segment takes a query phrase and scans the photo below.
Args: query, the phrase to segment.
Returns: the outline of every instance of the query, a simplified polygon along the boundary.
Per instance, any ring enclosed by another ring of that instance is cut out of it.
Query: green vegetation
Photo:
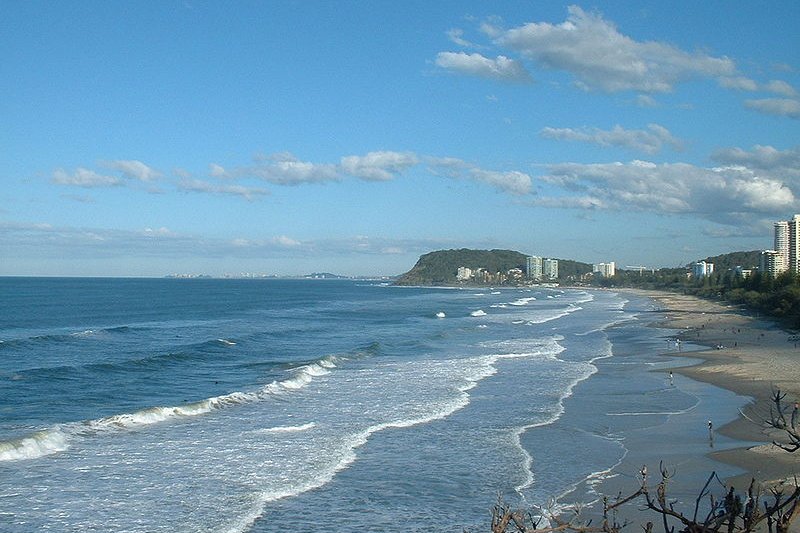
[[[525,270],[527,256],[517,251],[505,250],[482,250],[459,249],[437,251],[422,255],[412,269],[398,278],[396,285],[457,285],[457,272],[459,267],[466,267],[474,270],[481,268],[493,274],[500,272],[504,274],[509,270],[516,268]],[[559,280],[574,280],[591,271],[591,265],[574,261],[559,259]]]

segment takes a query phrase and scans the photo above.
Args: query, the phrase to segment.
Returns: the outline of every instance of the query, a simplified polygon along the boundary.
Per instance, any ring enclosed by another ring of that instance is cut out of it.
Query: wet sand
[[[736,420],[714,430],[729,437],[746,442],[760,442],[764,444],[710,453],[713,459],[740,467],[747,473],[730,480],[737,488],[746,485],[752,477],[761,482],[772,482],[800,475],[800,452],[789,453],[771,444],[772,440],[785,441],[780,432],[767,430],[761,421],[769,417],[772,392],[778,389],[787,394],[785,402],[790,413],[794,402],[800,400],[800,335],[795,342],[794,334],[779,327],[772,321],[748,314],[733,306],[685,295],[659,291],[625,290],[638,295],[649,297],[658,302],[662,309],[653,313],[653,326],[678,330],[681,341],[707,346],[706,350],[684,353],[686,357],[703,360],[694,366],[675,368],[673,372],[753,398]],[[670,356],[681,355],[670,351]]]

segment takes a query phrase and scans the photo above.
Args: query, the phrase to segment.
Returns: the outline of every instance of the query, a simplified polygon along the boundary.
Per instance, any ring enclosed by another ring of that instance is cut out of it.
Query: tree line
[[[787,271],[776,277],[755,270],[746,277],[732,269],[716,272],[700,278],[688,275],[687,269],[662,269],[654,272],[618,271],[615,276],[608,278],[593,279],[592,284],[604,287],[630,287],[672,291],[725,301],[734,304],[743,306],[751,311],[775,318],[788,327],[800,329],[800,278],[798,274]]]

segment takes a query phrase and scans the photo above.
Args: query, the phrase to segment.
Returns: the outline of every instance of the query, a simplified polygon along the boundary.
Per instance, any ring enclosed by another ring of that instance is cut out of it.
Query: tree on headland
[[[624,504],[639,503],[644,511],[654,514],[659,527],[651,520],[641,526],[645,533],[652,533],[657,528],[666,533],[747,533],[759,531],[774,533],[788,533],[793,522],[800,514],[800,484],[797,479],[784,481],[765,488],[752,479],[746,491],[738,491],[732,486],[726,485],[713,471],[698,493],[690,513],[679,510],[676,501],[669,499],[668,483],[674,474],[661,464],[659,468],[660,480],[652,487],[646,465],[638,473],[639,488],[624,496],[620,493],[614,498],[602,497],[602,513],[595,519],[584,519],[581,506],[575,506],[566,512],[556,513],[548,509],[520,510],[500,501],[492,508],[491,533],[619,533],[631,522],[618,518]],[[790,415],[784,401],[786,396],[779,391],[773,392],[771,413],[761,423],[768,428],[778,430],[785,440],[772,441],[775,445],[792,454],[800,449],[800,416],[796,402]]]

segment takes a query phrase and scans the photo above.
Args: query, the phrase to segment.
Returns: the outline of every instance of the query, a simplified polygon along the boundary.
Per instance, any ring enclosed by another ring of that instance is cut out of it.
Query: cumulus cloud
[[[682,141],[671,134],[667,128],[657,124],[649,124],[646,130],[628,130],[617,125],[610,130],[604,130],[586,127],[577,129],[569,128],[556,128],[546,127],[540,131],[540,135],[546,138],[569,141],[585,142],[605,147],[621,147],[650,154],[660,152],[665,145],[675,149],[682,149]]]
[[[657,213],[691,214],[717,222],[742,226],[758,216],[776,216],[793,210],[797,204],[793,191],[783,182],[772,177],[760,175],[752,169],[742,166],[728,166],[709,169],[684,163],[660,164],[636,160],[628,163],[581,164],[569,163],[550,165],[548,174],[541,180],[574,194],[560,197],[547,197],[536,201],[541,205],[568,207],[590,206],[604,209],[649,211]]]
[[[178,188],[183,191],[238,196],[248,200],[253,200],[257,197],[269,194],[267,190],[239,185],[222,185],[201,180],[200,179],[181,179],[178,183]]]
[[[472,169],[469,173],[473,179],[486,183],[502,191],[517,195],[523,195],[531,192],[532,181],[530,176],[525,173],[517,171],[490,171],[479,169]]]
[[[419,161],[416,155],[408,152],[377,151],[361,156],[346,156],[341,159],[341,168],[343,172],[349,175],[370,181],[388,181],[409,168],[417,165]]]
[[[329,164],[323,164],[301,161],[289,153],[280,153],[272,156],[260,159],[255,165],[227,170],[217,165],[213,165],[212,172],[217,177],[237,178],[248,177],[255,177],[277,185],[298,185],[308,183],[320,183],[339,180],[341,178],[335,165]]]
[[[578,85],[584,89],[611,92],[633,90],[645,93],[661,93],[671,91],[677,82],[694,77],[729,77],[736,74],[735,62],[726,57],[715,57],[703,52],[689,53],[667,43],[651,41],[637,41],[619,32],[615,25],[598,14],[588,13],[576,6],[569,6],[567,20],[562,23],[534,22],[506,30],[491,27],[488,34],[494,38],[496,43],[512,50],[548,69],[567,71],[576,76]]]
[[[798,96],[798,92],[793,86],[786,82],[781,80],[772,80],[764,84],[760,84],[754,80],[745,77],[738,76],[734,77],[723,77],[718,80],[720,86],[727,88],[751,92],[761,91],[774,93],[785,97],[792,98]]]
[[[120,185],[122,183],[121,179],[114,176],[102,175],[94,171],[81,167],[79,167],[71,174],[61,168],[57,169],[53,172],[52,179],[53,182],[61,185],[68,185],[88,188],[107,187]]]
[[[762,176],[766,176],[776,179],[786,179],[797,180],[796,186],[800,186],[800,146],[785,150],[779,150],[771,146],[756,145],[750,150],[745,150],[737,147],[718,150],[712,154],[712,159],[716,162],[726,166],[740,166],[748,168]]]
[[[116,170],[122,173],[126,178],[149,182],[154,180],[161,176],[159,172],[140,161],[136,160],[113,160],[101,163],[106,168]]]
[[[530,194],[532,188],[532,179],[528,174],[518,171],[495,171],[482,169],[474,165],[457,158],[448,157],[442,158],[428,157],[426,161],[429,169],[433,174],[448,177],[454,179],[469,179],[487,184],[500,191],[516,195]]]
[[[768,98],[766,99],[760,99],[746,100],[745,104],[747,107],[766,114],[789,117],[795,119],[800,119],[800,100],[781,98]]]
[[[439,67],[454,73],[463,74],[516,83],[527,83],[531,81],[531,76],[519,62],[502,55],[492,59],[477,53],[468,54],[463,52],[440,52],[437,56],[435,63]]]

